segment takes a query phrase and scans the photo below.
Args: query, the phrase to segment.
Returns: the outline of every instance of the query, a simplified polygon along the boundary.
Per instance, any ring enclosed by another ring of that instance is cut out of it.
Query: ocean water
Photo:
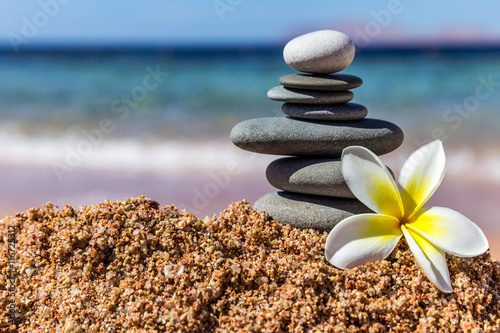
[[[30,54],[0,54],[0,218],[51,202],[60,207],[66,204],[78,207],[108,200],[122,200],[127,197],[144,195],[165,205],[173,204],[200,217],[216,214],[233,202],[244,198],[253,203],[264,194],[275,190],[265,179],[265,167],[277,157],[251,153],[236,148],[229,140],[231,128],[240,121],[256,117],[282,116],[279,103],[267,99],[267,91],[278,84],[279,77],[293,72],[283,61],[279,50],[199,50],[183,50],[88,53],[71,50],[63,52],[37,52]],[[404,161],[413,150],[432,139],[442,139],[447,157],[447,172],[442,184],[430,200],[428,205],[448,207],[459,211],[479,225],[493,241],[500,233],[498,221],[500,192],[500,50],[449,50],[445,52],[415,50],[360,51],[344,73],[360,76],[365,83],[354,91],[354,102],[365,105],[369,111],[368,117],[383,119],[397,123],[405,132],[405,142],[395,152],[382,156],[382,160],[397,173]],[[491,240],[493,254],[498,258],[500,250]]]
[[[172,174],[201,173],[222,168],[231,160],[244,161],[250,155],[233,147],[229,140],[230,129],[238,122],[254,117],[281,116],[280,103],[267,100],[266,91],[277,85],[280,76],[293,73],[285,64],[278,50],[248,52],[203,50],[192,51],[108,53],[100,54],[72,52],[0,55],[0,168],[52,169],[53,181],[60,180],[75,170],[114,170],[144,172],[168,172]],[[342,72],[359,76],[364,80],[363,86],[354,90],[356,102],[367,106],[370,117],[388,120],[398,124],[405,132],[405,142],[401,149],[403,156],[426,142],[438,138],[446,144],[450,173],[486,178],[500,183],[500,52],[460,50],[444,52],[416,50],[407,51],[359,51],[352,65]],[[258,156],[251,163],[241,162],[245,172],[264,167],[273,158]],[[401,163],[402,156],[392,155],[393,164]]]

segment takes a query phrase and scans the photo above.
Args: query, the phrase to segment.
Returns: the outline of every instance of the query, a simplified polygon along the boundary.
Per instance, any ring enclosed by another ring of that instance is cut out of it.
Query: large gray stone
[[[268,212],[271,217],[276,221],[284,224],[288,224],[294,227],[303,229],[310,228],[323,232],[329,232],[337,223],[350,216],[363,213],[369,213],[373,212],[356,199],[348,199],[327,197],[285,192],[271,192],[258,199],[253,206],[254,210]]]
[[[399,127],[392,123],[386,121],[366,118],[362,120],[349,122],[327,122],[299,120],[286,117],[271,117],[246,120],[236,125],[231,132],[231,139],[234,144],[242,149],[258,153],[279,155],[308,156],[339,158],[344,148],[354,145],[364,146],[379,156],[392,151],[399,147],[403,141],[403,132]]]
[[[291,88],[287,88],[282,86],[277,86],[269,90],[267,95],[269,99],[282,102],[286,102],[306,104],[336,104],[348,102],[353,99],[354,95],[351,91],[324,91],[304,90]]]
[[[287,115],[293,118],[304,119],[328,121],[346,121],[359,120],[365,118],[368,112],[367,108],[362,105],[354,103],[331,104],[323,105],[300,104],[292,103],[284,103],[282,106],[282,112]]]
[[[295,38],[288,42],[284,48],[283,55],[285,61],[288,66],[295,70],[303,72],[319,74],[326,74],[338,72],[344,69],[350,65],[355,55],[355,48],[353,43],[348,36],[340,32],[331,30],[321,30],[302,35]]]
[[[338,197],[349,198],[355,198],[345,182],[342,173],[341,159],[327,159],[307,158],[289,157],[275,160],[267,167],[266,172],[267,179],[271,185],[281,190],[298,193]]]
[[[288,88],[306,89],[315,90],[322,90],[339,91],[353,89],[361,86],[363,82],[362,79],[356,76],[344,74],[324,75],[302,74],[293,74],[280,77],[279,83]]]

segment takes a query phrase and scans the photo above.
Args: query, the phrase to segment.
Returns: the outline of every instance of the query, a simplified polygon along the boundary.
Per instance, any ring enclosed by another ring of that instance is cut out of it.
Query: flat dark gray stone
[[[344,121],[359,120],[365,118],[367,115],[368,111],[366,107],[362,105],[354,103],[331,104],[323,105],[300,104],[292,103],[284,103],[282,106],[282,112],[287,115],[293,118],[304,119],[330,121]]]
[[[286,192],[271,192],[258,199],[253,208],[258,211],[265,211],[277,222],[290,225],[294,227],[303,229],[310,228],[323,232],[329,232],[337,223],[350,216],[365,213],[371,213],[373,212],[356,199],[348,199],[309,195]]]
[[[354,95],[351,91],[325,91],[305,90],[290,88],[286,88],[282,86],[278,86],[270,89],[268,92],[268,98],[275,101],[308,104],[339,104],[348,102],[353,99]]]
[[[267,179],[271,185],[281,190],[298,193],[328,196],[347,198],[355,198],[345,182],[342,174],[341,159],[327,159],[307,158],[289,157],[275,160],[267,167],[266,172]]]
[[[231,132],[231,141],[240,148],[249,151],[266,154],[300,156],[309,156],[339,158],[344,148],[354,145],[364,146],[376,154],[381,155],[392,151],[399,147],[403,141],[404,136],[402,130],[394,124],[383,120],[366,118],[358,121],[346,122],[324,122],[294,119],[286,117],[271,117],[246,120],[236,125]]]
[[[363,82],[361,78],[353,75],[343,74],[324,75],[304,74],[293,74],[280,77],[279,83],[286,87],[291,88],[315,90],[320,90],[339,91],[353,89],[361,86]]]

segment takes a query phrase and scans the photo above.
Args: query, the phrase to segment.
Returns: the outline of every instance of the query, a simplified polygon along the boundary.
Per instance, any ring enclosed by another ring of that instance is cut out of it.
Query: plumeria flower
[[[346,182],[352,192],[358,199],[375,213],[355,215],[341,221],[332,230],[328,236],[325,247],[325,256],[330,263],[342,269],[350,268],[370,262],[385,259],[393,250],[403,235],[418,264],[431,282],[441,291],[449,293],[453,292],[445,255],[445,251],[456,256],[471,257],[483,254],[489,247],[486,237],[476,224],[461,214],[451,209],[442,207],[422,208],[441,183],[444,176],[446,160],[441,140],[436,140],[416,150],[408,159],[402,167],[397,184],[382,161],[373,153],[364,147],[354,146],[344,149],[342,156],[342,172]]]

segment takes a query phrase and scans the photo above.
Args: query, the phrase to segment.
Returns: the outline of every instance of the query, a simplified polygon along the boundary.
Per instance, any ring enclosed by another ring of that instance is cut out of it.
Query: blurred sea
[[[201,212],[216,212],[219,206],[211,204],[216,200],[225,208],[229,202],[247,197],[245,191],[256,192],[255,188],[220,186],[221,197],[203,205],[196,201],[197,188],[200,193],[211,178],[206,175],[219,173],[235,162],[239,168],[232,180],[247,178],[249,186],[254,178],[265,184],[264,169],[276,157],[251,154],[233,147],[229,139],[230,130],[237,122],[256,117],[281,116],[281,104],[267,99],[266,92],[278,83],[279,77],[294,72],[283,62],[280,49],[173,49],[160,52],[152,50],[128,52],[33,52],[25,54],[0,54],[0,195],[2,212],[42,204],[49,200],[56,203],[87,204],[105,199],[120,199],[127,195],[149,194],[149,189],[156,186],[166,202],[195,207]],[[369,111],[368,117],[385,119],[398,124],[405,132],[405,142],[401,148],[385,157],[389,165],[397,170],[409,153],[424,143],[436,138],[444,142],[448,160],[448,174],[463,179],[500,185],[500,50],[460,50],[414,49],[410,50],[360,50],[351,66],[341,73],[359,75],[365,83],[354,91],[354,102],[365,105]],[[177,180],[177,186],[157,181],[163,177]],[[258,191],[254,197],[264,194],[270,187]]]

